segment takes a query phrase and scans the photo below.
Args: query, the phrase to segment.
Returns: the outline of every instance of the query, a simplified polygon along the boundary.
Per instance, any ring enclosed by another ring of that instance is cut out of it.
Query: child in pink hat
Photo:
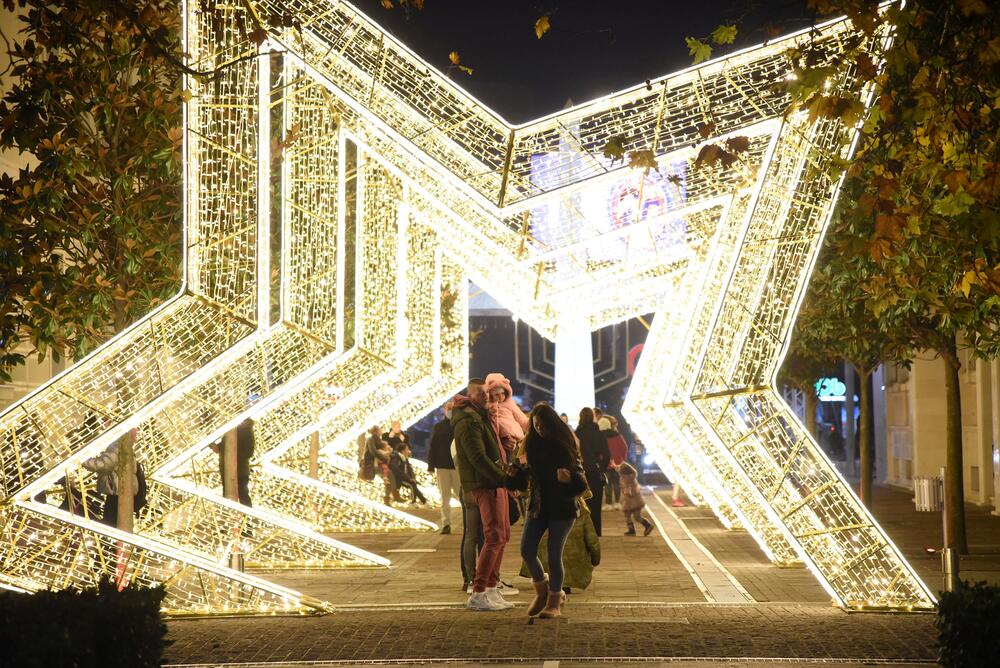
[[[492,423],[501,444],[505,450],[507,461],[511,461],[511,454],[519,441],[524,438],[528,425],[528,417],[513,400],[512,388],[509,380],[500,373],[491,373],[485,377],[485,387],[488,399],[487,406]]]

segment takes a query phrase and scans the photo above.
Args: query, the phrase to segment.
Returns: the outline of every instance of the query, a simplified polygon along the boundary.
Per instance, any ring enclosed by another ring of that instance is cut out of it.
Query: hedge
[[[972,584],[963,582],[952,592],[941,593],[936,624],[939,632],[940,664],[946,668],[972,668],[1000,666],[1000,587],[982,582]]]
[[[111,582],[103,582],[95,588],[84,590],[41,591],[32,595],[0,590],[0,665],[30,668],[36,667],[64,666],[77,668],[152,667],[160,665],[165,642],[166,628],[160,614],[160,605],[166,592],[162,586],[154,588],[130,587],[120,591]]]

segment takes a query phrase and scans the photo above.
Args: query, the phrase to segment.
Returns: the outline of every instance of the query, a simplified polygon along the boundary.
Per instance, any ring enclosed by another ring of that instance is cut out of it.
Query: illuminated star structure
[[[836,21],[518,126],[508,124],[345,2],[197,0],[185,5],[185,51],[191,66],[218,75],[185,80],[185,286],[179,296],[0,416],[2,482],[0,584],[23,589],[86,585],[101,575],[168,584],[168,611],[180,613],[308,611],[324,604],[226,566],[229,553],[238,548],[250,565],[340,567],[384,564],[385,560],[320,533],[426,527],[430,524],[378,503],[378,489],[351,478],[354,438],[369,425],[393,417],[414,420],[459,388],[467,376],[468,278],[550,339],[562,328],[594,329],[646,312],[657,314],[625,408],[651,452],[729,525],[747,529],[776,563],[804,563],[840,604],[849,608],[928,609],[934,599],[775,391],[774,378],[838,188],[830,163],[849,156],[855,129],[795,111],[780,84],[796,68],[790,50],[808,41],[816,53],[833,56],[849,33],[847,21]],[[59,494],[39,498],[68,472],[92,486],[77,464],[134,429],[137,455],[150,477],[150,503],[129,535],[58,508]],[[250,415],[256,420],[257,452],[253,509],[226,500],[206,445]],[[701,146],[731,140],[745,148],[733,163],[694,167]],[[656,167],[637,170],[604,156],[609,142],[656,160]],[[827,83],[842,96],[866,95],[850,76]],[[320,444],[320,462],[306,454]]]

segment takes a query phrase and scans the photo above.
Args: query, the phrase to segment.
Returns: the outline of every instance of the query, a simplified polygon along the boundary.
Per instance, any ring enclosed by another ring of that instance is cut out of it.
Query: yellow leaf
[[[459,65],[461,61],[459,55],[457,51],[453,51],[449,53],[449,60],[452,65]]]
[[[544,34],[550,30],[550,20],[548,15],[542,15],[536,22],[534,27],[537,38],[541,39]]]

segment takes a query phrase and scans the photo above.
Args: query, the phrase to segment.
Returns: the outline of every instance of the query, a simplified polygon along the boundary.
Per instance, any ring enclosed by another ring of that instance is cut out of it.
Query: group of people
[[[378,474],[384,481],[384,503],[389,504],[394,502],[405,503],[405,499],[400,492],[404,490],[410,494],[410,504],[426,504],[427,500],[420,489],[410,460],[412,449],[408,438],[399,420],[393,422],[386,433],[377,425],[371,426],[359,452],[360,478],[372,481]]]
[[[467,607],[478,611],[497,611],[514,607],[502,595],[517,592],[500,580],[500,570],[512,522],[525,515],[520,551],[523,574],[532,579],[535,595],[527,614],[545,618],[561,617],[567,585],[564,552],[586,572],[569,584],[582,587],[589,585],[591,569],[600,563],[601,510],[607,486],[609,505],[625,512],[629,535],[635,535],[634,522],[641,523],[647,536],[654,525],[642,515],[643,502],[634,469],[626,462],[627,446],[612,417],[583,408],[575,433],[569,426],[567,416],[558,414],[548,403],[538,403],[527,415],[514,401],[510,382],[501,374],[489,374],[485,379],[471,378],[466,394],[457,396],[445,406],[446,418],[432,427],[427,468],[436,474],[442,500],[441,515],[442,533],[451,533],[451,497],[460,499],[463,515],[462,567],[465,586],[471,586]]]

